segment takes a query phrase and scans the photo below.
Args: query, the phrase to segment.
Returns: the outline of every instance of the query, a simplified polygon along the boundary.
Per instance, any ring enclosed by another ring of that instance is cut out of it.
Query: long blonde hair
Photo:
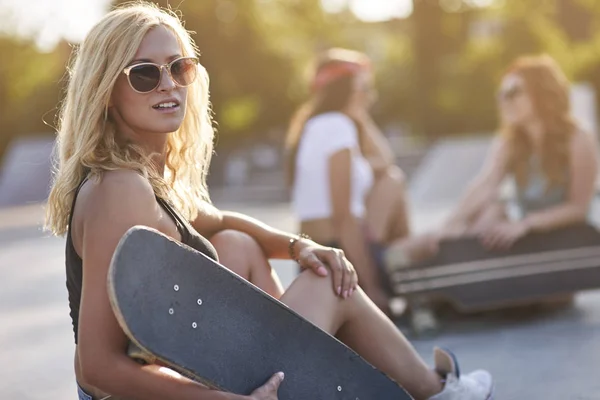
[[[548,180],[547,190],[554,186],[559,186],[566,183],[570,161],[569,145],[571,138],[579,128],[572,115],[569,93],[570,85],[568,79],[554,59],[547,55],[524,56],[517,59],[508,69],[507,74],[513,73],[521,76],[525,84],[525,89],[533,104],[535,112],[542,122],[544,130],[542,139],[540,159],[542,169]],[[509,145],[509,156],[508,169],[514,176],[519,186],[523,187],[527,184],[529,160],[533,150],[533,145],[521,126],[514,126],[508,125],[502,127],[501,133],[506,139]]]
[[[94,26],[72,57],[67,92],[59,113],[57,144],[58,158],[46,211],[46,227],[59,236],[67,232],[73,199],[76,189],[85,177],[101,180],[103,172],[120,169],[129,169],[137,171],[149,180],[157,196],[171,200],[186,218],[192,219],[196,216],[201,201],[210,201],[206,180],[212,154],[214,134],[208,93],[209,79],[205,69],[199,65],[198,77],[194,83],[188,87],[186,115],[179,129],[168,136],[164,177],[160,175],[150,161],[150,155],[146,154],[137,145],[117,143],[114,124],[108,115],[108,104],[116,81],[122,71],[133,58],[146,33],[157,26],[165,26],[176,35],[184,56],[195,56],[198,52],[196,46],[178,18],[173,12],[159,8],[154,4],[139,1],[123,5],[113,10]]]

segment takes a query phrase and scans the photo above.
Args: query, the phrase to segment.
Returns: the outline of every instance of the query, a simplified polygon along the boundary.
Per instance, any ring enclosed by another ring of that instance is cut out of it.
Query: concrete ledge
[[[44,221],[45,207],[45,203],[35,203],[33,204],[4,208],[0,208],[0,231],[27,228],[42,227]]]

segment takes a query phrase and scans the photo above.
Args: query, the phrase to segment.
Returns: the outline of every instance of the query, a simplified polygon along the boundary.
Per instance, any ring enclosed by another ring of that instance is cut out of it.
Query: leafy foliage
[[[211,95],[219,132],[219,146],[237,145],[269,136],[279,140],[293,111],[307,96],[306,71],[316,51],[332,46],[340,46],[364,51],[374,59],[379,102],[373,112],[380,122],[405,122],[417,133],[433,136],[470,132],[488,132],[496,127],[495,90],[505,68],[516,57],[523,54],[546,52],[555,57],[572,80],[588,80],[600,89],[600,10],[597,0],[491,0],[488,7],[481,7],[482,0],[413,0],[415,12],[407,19],[376,23],[359,22],[347,9],[335,15],[324,13],[319,0],[203,0],[199,1],[170,2],[183,16],[201,51],[201,60],[211,75]],[[53,123],[70,46],[63,42],[51,53],[42,53],[31,40],[4,35],[0,37],[0,51],[3,57],[0,69],[0,157],[4,145],[12,136],[52,130],[44,122]],[[156,0],[163,6],[169,5],[167,0]]]

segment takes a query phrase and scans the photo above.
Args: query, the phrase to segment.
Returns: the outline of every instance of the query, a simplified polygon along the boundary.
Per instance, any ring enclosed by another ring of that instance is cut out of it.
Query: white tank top
[[[314,117],[307,121],[299,145],[295,162],[295,178],[292,193],[292,204],[297,218],[301,221],[329,218],[332,216],[332,206],[330,192],[329,167],[329,160],[332,155],[340,150],[351,149],[351,187],[350,210],[355,217],[362,218],[365,213],[365,198],[373,183],[373,173],[371,167],[360,151],[357,128],[352,120],[344,114],[339,112],[329,112]]]

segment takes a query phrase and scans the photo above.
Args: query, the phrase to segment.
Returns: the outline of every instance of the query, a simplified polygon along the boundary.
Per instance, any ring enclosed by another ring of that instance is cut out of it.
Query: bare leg
[[[276,273],[271,267],[262,250],[253,238],[246,234],[238,231],[230,230],[225,230],[214,235],[210,240],[217,251],[220,263],[239,275],[257,286],[274,297],[279,299],[283,293],[283,287]]]
[[[443,239],[464,237],[476,235],[497,224],[506,221],[507,217],[504,204],[499,202],[486,207],[474,220],[470,225],[465,228],[460,226],[449,226],[445,227],[444,232],[434,232],[398,240],[393,243],[390,247],[390,259],[399,259],[403,257],[409,262],[418,262],[426,260],[434,256],[437,252],[439,248],[439,242]]]
[[[397,381],[417,399],[425,399],[440,391],[442,387],[438,374],[428,368],[401,333],[359,288],[349,299],[343,300],[334,295],[329,277],[319,277],[310,271],[304,271],[281,297],[273,294],[283,293],[278,279],[257,243],[248,235],[235,231],[224,231],[212,237],[211,241],[217,250],[222,264],[281,300],[301,315],[322,329],[337,337],[351,347],[372,364]]]
[[[402,171],[398,167],[394,166],[387,169],[375,182],[368,196],[366,203],[366,222],[373,240],[379,243],[388,243],[393,240],[403,238],[408,236],[410,232],[410,228],[406,188],[406,179]]]
[[[416,400],[429,398],[443,389],[439,375],[426,365],[403,335],[360,289],[347,299],[343,300],[333,294],[329,277],[319,277],[310,271],[305,271],[296,279],[282,297],[282,301],[311,322],[338,338],[352,348],[369,362],[403,386]]]
[[[439,249],[440,236],[436,233],[428,233],[406,238],[395,241],[386,249],[385,262],[386,266],[390,271],[409,266],[413,263],[427,260],[436,255]]]

